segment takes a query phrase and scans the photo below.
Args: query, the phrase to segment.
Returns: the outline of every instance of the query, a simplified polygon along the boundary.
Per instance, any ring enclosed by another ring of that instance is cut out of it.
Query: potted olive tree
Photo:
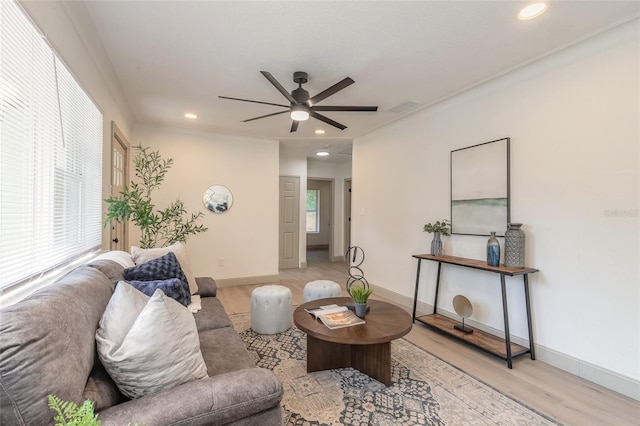
[[[181,199],[177,199],[162,210],[157,210],[152,200],[152,192],[159,188],[164,180],[166,174],[173,164],[173,159],[163,159],[158,151],[152,151],[147,147],[140,145],[134,147],[137,153],[134,159],[135,173],[140,182],[133,181],[120,192],[119,196],[106,199],[108,206],[105,223],[105,227],[113,221],[120,222],[130,219],[141,231],[141,237],[140,244],[141,248],[151,248],[168,246],[176,242],[185,242],[188,236],[207,231],[206,226],[196,223],[205,215],[201,212],[188,214]]]

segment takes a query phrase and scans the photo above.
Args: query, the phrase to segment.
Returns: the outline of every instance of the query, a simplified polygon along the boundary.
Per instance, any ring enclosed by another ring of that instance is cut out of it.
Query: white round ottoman
[[[253,289],[251,300],[251,327],[256,333],[265,334],[275,334],[283,332],[289,329],[292,324],[292,297],[290,289],[286,287],[278,285],[267,285]]]
[[[334,297],[341,297],[341,288],[339,284],[335,282],[327,280],[316,280],[307,283],[304,288],[303,297],[304,303],[314,300],[319,299]]]

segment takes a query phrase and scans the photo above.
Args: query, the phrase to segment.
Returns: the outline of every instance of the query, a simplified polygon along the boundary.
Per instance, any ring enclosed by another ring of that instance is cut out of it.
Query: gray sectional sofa
[[[53,394],[65,400],[81,403],[86,399],[94,400],[102,425],[202,425],[279,425],[282,421],[280,404],[283,394],[282,385],[271,371],[256,367],[216,295],[215,281],[210,278],[196,278],[203,309],[194,315],[199,335],[200,347],[209,377],[184,384],[133,400],[124,397],[101,365],[96,352],[95,334],[101,317],[118,281],[124,279],[122,265],[111,260],[100,259],[78,267],[55,283],[40,290],[16,304],[0,310],[0,425],[40,425],[53,424],[53,412],[47,407],[47,395]]]

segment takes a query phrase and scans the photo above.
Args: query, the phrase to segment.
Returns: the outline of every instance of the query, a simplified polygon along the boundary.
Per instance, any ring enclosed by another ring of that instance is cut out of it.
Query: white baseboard
[[[274,275],[267,275],[259,276],[243,277],[220,279],[215,280],[218,287],[222,288],[225,287],[229,287],[246,285],[259,284],[276,283],[280,281],[279,273]]]
[[[636,400],[640,401],[640,381],[622,375],[538,344],[534,344],[536,360],[546,363],[574,375]],[[403,306],[410,314],[413,309],[413,298],[401,295],[385,288],[371,285],[374,290],[374,294],[399,304]],[[504,332],[472,320],[466,320],[465,323],[473,327],[499,337],[504,337]],[[433,305],[418,301],[416,309],[418,315],[433,312]],[[529,346],[528,340],[512,335],[511,342],[527,347]],[[438,309],[438,314],[457,320],[458,316],[451,312]]]

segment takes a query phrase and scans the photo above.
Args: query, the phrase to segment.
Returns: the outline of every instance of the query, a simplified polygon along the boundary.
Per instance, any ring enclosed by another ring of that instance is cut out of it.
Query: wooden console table
[[[496,267],[490,266],[484,261],[451,256],[436,256],[428,254],[412,255],[418,260],[413,310],[413,322],[417,320],[424,324],[437,329],[497,356],[507,361],[508,368],[512,369],[512,359],[517,356],[530,353],[531,360],[535,360],[534,344],[531,315],[528,280],[528,274],[537,272],[539,270],[527,267],[519,268],[507,267],[503,265]],[[458,322],[436,313],[440,282],[441,268],[443,263],[500,274],[505,339],[503,339],[474,328],[473,333],[465,333],[453,328]],[[505,276],[519,276],[523,276],[527,323],[529,338],[529,348],[511,342],[505,283]],[[421,264],[422,260],[438,261],[434,306],[432,314],[416,317],[417,298],[419,285]]]

